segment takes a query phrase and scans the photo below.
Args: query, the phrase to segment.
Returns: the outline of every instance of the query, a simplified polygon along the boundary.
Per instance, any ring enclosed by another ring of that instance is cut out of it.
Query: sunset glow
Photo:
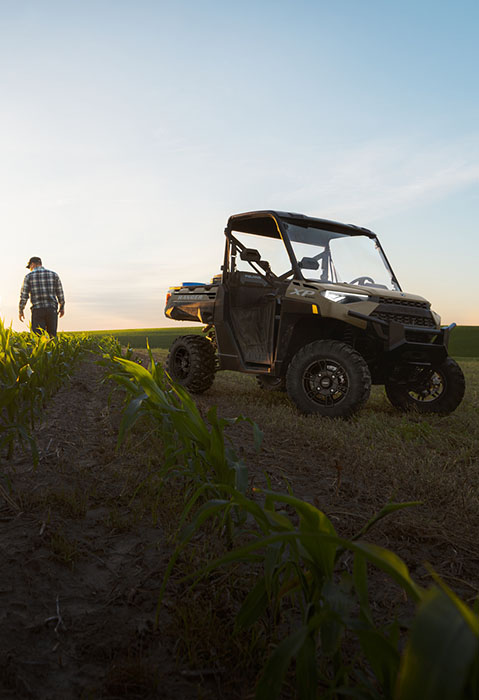
[[[426,297],[445,323],[479,325],[479,294],[477,216],[479,200],[479,100],[477,86],[479,4],[471,2],[457,3],[353,1],[338,4],[305,0],[228,3],[211,0],[202,3],[180,0],[176,4],[149,1],[64,3],[59,0],[18,0],[0,4],[0,56],[2,65],[0,150],[1,317],[17,331],[27,327],[18,320],[18,298],[28,258],[35,254],[60,275],[66,293],[66,311],[59,330],[159,327],[173,324],[163,313],[167,287],[191,279],[207,281],[218,272],[223,258],[224,226],[230,213],[267,208],[299,212],[368,227],[377,232],[403,289]]]

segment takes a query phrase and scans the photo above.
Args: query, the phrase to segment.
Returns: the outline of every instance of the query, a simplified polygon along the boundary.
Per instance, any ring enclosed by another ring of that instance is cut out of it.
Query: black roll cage
[[[236,255],[236,249],[243,250],[247,248],[232,234],[233,230],[245,233],[252,233],[262,236],[281,239],[287,251],[295,279],[306,281],[294,253],[288,234],[283,223],[288,223],[303,227],[309,227],[323,229],[351,236],[367,236],[374,241],[384,261],[391,273],[392,280],[401,292],[401,287],[378,238],[376,234],[368,229],[350,224],[345,224],[335,221],[305,216],[301,214],[267,210],[262,210],[233,215],[229,218],[227,226],[224,231],[226,238],[225,252],[223,266],[223,283],[229,270],[230,249],[233,245],[232,257]],[[270,281],[272,277],[278,280],[280,279],[270,269],[266,269],[260,265],[261,271],[256,269],[250,261],[254,270]]]

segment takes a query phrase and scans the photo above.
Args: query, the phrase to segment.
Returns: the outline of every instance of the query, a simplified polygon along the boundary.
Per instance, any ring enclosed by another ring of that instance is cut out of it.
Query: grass
[[[459,357],[479,357],[479,326],[459,326],[453,330],[451,335],[449,351],[452,356]]]
[[[203,326],[199,324],[195,326],[185,326],[179,322],[177,326],[166,328],[134,329],[120,330],[89,331],[87,335],[100,336],[111,335],[118,339],[122,345],[129,345],[135,348],[145,349],[147,339],[151,348],[156,349],[167,349],[178,335],[189,334],[202,334]],[[450,348],[450,354],[455,357],[479,357],[479,326],[459,326],[451,333]]]
[[[452,540],[472,539],[472,533],[464,532],[464,523],[477,523],[477,535],[479,539],[479,379],[479,360],[463,359],[460,364],[466,376],[466,395],[458,409],[448,417],[401,414],[390,405],[382,387],[373,387],[369,402],[357,416],[348,421],[324,419],[300,415],[284,393],[259,391],[253,377],[233,372],[219,372],[211,389],[198,400],[201,406],[218,405],[219,415],[231,415],[233,395],[235,415],[244,414],[256,421],[265,434],[263,448],[259,459],[255,459],[254,450],[244,445],[251,473],[257,483],[264,485],[265,474],[269,474],[279,485],[282,479],[290,479],[296,494],[308,500],[319,499],[321,506],[327,505],[329,514],[356,511],[352,522],[344,521],[347,530],[361,517],[366,518],[389,500],[402,501],[421,500],[425,505],[407,516],[426,532],[431,532],[440,525],[441,532],[447,527]],[[242,443],[247,429],[236,425],[229,432],[235,442]],[[322,475],[322,492],[311,492],[310,475],[319,483],[318,474]],[[166,351],[156,351],[161,362],[166,358]]]
[[[444,492],[448,500],[463,469],[479,468],[476,457],[479,453],[479,403],[478,399],[479,361],[465,360],[461,364],[466,376],[467,388],[463,403],[456,412],[447,417],[433,416],[422,417],[415,414],[401,414],[392,408],[386,398],[382,387],[374,387],[369,402],[356,418],[347,422],[299,415],[285,395],[267,394],[257,390],[251,378],[231,373],[219,373],[212,390],[216,395],[210,396],[213,402],[224,392],[235,393],[238,400],[238,410],[257,420],[264,431],[274,433],[284,430],[294,434],[296,444],[307,447],[320,444],[320,460],[323,465],[341,465],[345,475],[374,479],[374,489],[368,489],[377,494],[379,485],[384,484],[382,497],[397,493],[402,498],[410,489],[416,492],[414,498],[438,498],[438,491]],[[468,474],[470,482],[463,497],[476,510],[479,488],[475,488],[473,473]],[[431,493],[430,488],[433,477],[437,481]]]
[[[73,569],[75,562],[78,558],[79,554],[78,543],[74,540],[70,539],[61,531],[55,531],[50,538],[50,548],[55,559],[68,566]]]
[[[74,488],[56,488],[53,486],[47,490],[41,492],[35,491],[22,497],[22,509],[29,510],[43,508],[50,513],[54,513],[64,518],[72,518],[80,520],[84,518],[88,508],[89,496],[78,486]]]
[[[402,414],[390,405],[382,387],[374,387],[367,405],[352,420],[346,421],[300,415],[284,393],[260,391],[253,377],[235,372],[219,372],[211,389],[196,399],[204,415],[211,405],[217,405],[219,416],[245,415],[257,422],[264,434],[264,442],[259,458],[253,447],[249,426],[239,424],[226,431],[247,461],[251,479],[255,485],[265,486],[267,477],[273,480],[274,487],[284,490],[287,481],[291,483],[295,494],[325,509],[335,523],[340,522],[343,535],[350,535],[361,520],[365,520],[389,501],[421,501],[423,506],[407,514],[398,516],[400,522],[408,521],[401,539],[412,543],[411,552],[417,544],[421,556],[427,556],[427,539],[438,538],[446,546],[459,547],[464,553],[479,537],[479,360],[464,357],[460,362],[466,378],[466,394],[460,407],[449,416]],[[384,542],[397,535],[395,523],[388,523],[380,534]],[[158,349],[154,354],[162,363],[166,359],[167,351]],[[449,570],[441,569],[443,576],[455,576],[454,567],[448,562]],[[139,498],[147,497],[150,488],[146,486]],[[463,589],[470,597],[471,589],[467,586]]]

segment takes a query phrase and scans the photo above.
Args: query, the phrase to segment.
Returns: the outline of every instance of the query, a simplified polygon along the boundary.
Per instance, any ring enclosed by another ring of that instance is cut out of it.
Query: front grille
[[[426,301],[411,300],[386,297],[381,297],[373,299],[382,305],[391,305],[405,307],[415,308],[430,309],[430,303]]]
[[[377,299],[378,305],[371,315],[387,322],[395,322],[407,326],[412,326],[424,328],[435,328],[436,326],[434,319],[430,310],[430,304],[426,301],[392,298],[379,296]]]
[[[435,328],[435,324],[433,319],[430,315],[426,316],[418,316],[402,313],[394,313],[375,310],[372,315],[373,316],[388,322],[394,321],[403,325],[411,325],[423,327]]]

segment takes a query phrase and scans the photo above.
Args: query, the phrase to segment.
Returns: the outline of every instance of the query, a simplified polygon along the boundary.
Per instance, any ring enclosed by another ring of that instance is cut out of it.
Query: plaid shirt
[[[65,303],[64,295],[62,285],[59,277],[56,273],[41,266],[35,269],[26,275],[23,284],[20,295],[19,312],[22,314],[29,297],[31,297],[32,309],[50,307],[57,309],[57,299],[61,310]]]

